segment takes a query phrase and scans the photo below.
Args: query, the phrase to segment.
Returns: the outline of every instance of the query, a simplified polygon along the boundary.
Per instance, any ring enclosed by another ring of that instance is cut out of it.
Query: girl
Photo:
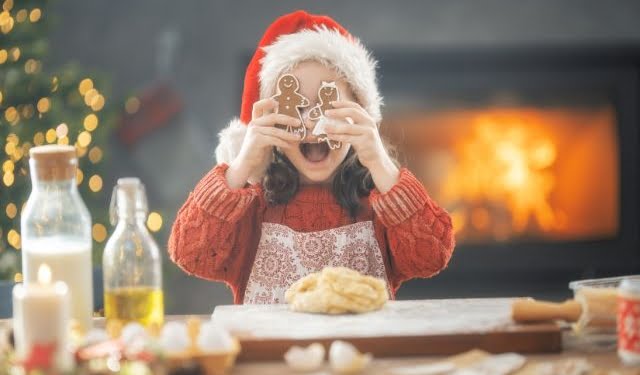
[[[406,169],[399,169],[387,152],[378,131],[382,100],[379,94],[375,74],[376,63],[362,44],[331,18],[298,11],[277,19],[266,31],[247,69],[240,117],[221,132],[216,154],[218,163],[197,185],[177,215],[169,242],[170,258],[185,271],[206,279],[225,282],[232,290],[235,303],[283,303],[285,290],[299,278],[328,266],[344,266],[387,281],[393,296],[403,281],[413,278],[433,276],[447,265],[455,245],[450,216],[430,198],[421,183]],[[332,149],[313,134],[314,121],[309,120],[308,111],[319,103],[318,90],[324,82],[335,82],[341,98],[324,114],[329,120],[324,130],[330,139],[342,142],[342,148]],[[299,119],[276,113],[278,103],[271,98],[277,93],[277,79],[288,72],[299,80],[299,93],[310,101]],[[305,139],[276,125],[284,125],[292,128],[307,127]]]

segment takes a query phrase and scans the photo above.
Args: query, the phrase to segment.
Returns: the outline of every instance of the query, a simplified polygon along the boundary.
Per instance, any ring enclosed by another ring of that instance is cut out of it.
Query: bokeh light
[[[103,183],[102,178],[98,175],[93,175],[89,180],[89,187],[92,192],[98,192],[102,189]]]
[[[152,232],[156,232],[160,230],[162,226],[163,222],[162,217],[159,213],[155,212],[151,212],[148,217],[147,220],[147,226]]]
[[[130,97],[125,103],[125,111],[130,114],[134,114],[138,111],[140,106],[140,102],[138,98],[136,97]]]
[[[42,113],[45,113],[49,111],[51,105],[50,100],[50,99],[45,97],[38,100],[37,107],[38,111]]]
[[[13,203],[9,203],[6,207],[5,212],[8,218],[13,219],[17,214],[17,208],[15,204]]]
[[[106,228],[103,224],[97,223],[93,225],[92,230],[92,236],[95,241],[100,242],[104,242],[107,236],[107,232]]]
[[[86,131],[82,131],[78,136],[77,141],[79,146],[85,148],[91,143],[92,137],[90,133]]]
[[[94,114],[90,114],[85,117],[85,118],[83,123],[84,127],[87,131],[92,131],[96,129],[98,125],[98,117]]]

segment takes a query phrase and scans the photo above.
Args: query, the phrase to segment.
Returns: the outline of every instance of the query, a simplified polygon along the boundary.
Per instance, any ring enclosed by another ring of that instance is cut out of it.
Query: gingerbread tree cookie
[[[277,124],[276,127],[280,128],[292,133],[300,135],[301,140],[306,136],[306,129],[299,109],[309,106],[309,100],[298,92],[299,86],[299,82],[296,77],[290,74],[285,74],[278,79],[278,93],[272,97],[278,102],[277,113],[283,114],[289,116],[300,119],[302,125],[298,128],[286,125]]]
[[[325,111],[332,108],[331,102],[339,100],[339,92],[335,82],[323,82],[318,92],[319,103],[311,109],[309,113],[309,118],[318,121],[312,133],[319,136],[319,142],[326,141],[330,148],[331,149],[336,149],[341,147],[341,142],[330,140],[324,130],[324,126],[327,120],[324,115]]]

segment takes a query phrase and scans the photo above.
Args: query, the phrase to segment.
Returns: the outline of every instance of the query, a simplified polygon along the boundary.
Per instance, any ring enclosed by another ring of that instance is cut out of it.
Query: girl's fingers
[[[335,101],[330,104],[335,108],[354,108],[359,109],[366,112],[362,106],[361,106],[357,103],[353,101]]]
[[[262,135],[262,140],[266,146],[275,146],[284,149],[289,149],[293,147],[290,143],[279,138],[274,136],[266,135]]]
[[[271,98],[267,98],[255,102],[252,109],[252,119],[255,120],[276,109],[278,105],[277,101]]]
[[[355,123],[364,124],[372,123],[373,122],[369,115],[360,108],[348,107],[338,108],[330,109],[325,111],[325,115],[328,117],[337,118],[345,118],[350,117]]]
[[[324,129],[327,133],[336,134],[340,134],[359,135],[363,133],[362,126],[358,125],[345,123],[341,121],[329,121],[324,125]]]
[[[327,135],[330,140],[343,142],[344,143],[354,144],[358,144],[360,137],[356,135],[344,134],[327,134]]]
[[[284,141],[289,142],[296,142],[300,141],[300,137],[296,134],[291,133],[281,129],[273,127],[256,127],[254,130],[262,136],[275,137]]]
[[[278,124],[296,127],[302,126],[302,122],[299,119],[289,116],[283,114],[271,113],[258,118],[252,121],[252,125],[262,127],[272,127]]]

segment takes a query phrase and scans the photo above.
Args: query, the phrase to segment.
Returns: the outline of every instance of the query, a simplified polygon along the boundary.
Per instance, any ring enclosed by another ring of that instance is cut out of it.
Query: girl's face
[[[306,138],[302,140],[298,147],[287,150],[281,150],[294,166],[298,170],[302,184],[323,184],[331,182],[334,174],[339,166],[345,158],[351,146],[345,143],[340,148],[331,150],[325,141],[318,143],[317,136],[312,134],[316,122],[308,118],[309,110],[320,102],[318,93],[323,81],[328,82],[335,81],[338,89],[341,101],[354,101],[354,95],[348,84],[333,70],[316,61],[306,61],[297,65],[290,73],[298,78],[300,85],[298,92],[310,100],[310,105],[300,110],[307,130]]]

